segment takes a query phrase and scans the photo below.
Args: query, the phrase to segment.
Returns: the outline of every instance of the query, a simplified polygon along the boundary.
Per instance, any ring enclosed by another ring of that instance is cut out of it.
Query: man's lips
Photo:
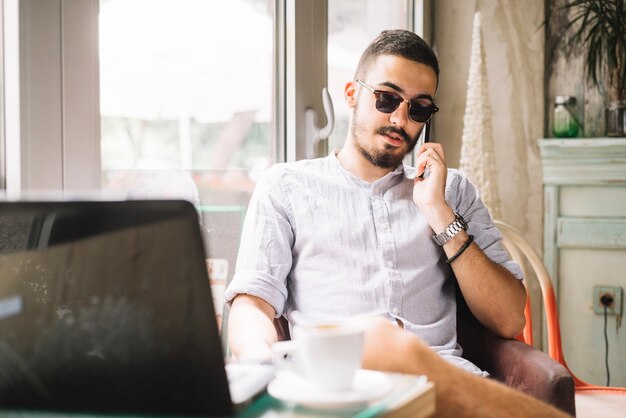
[[[401,146],[404,142],[404,140],[400,137],[396,135],[392,134],[382,134],[382,135],[386,142],[392,145],[397,146]]]
[[[403,131],[399,131],[390,127],[385,127],[387,128],[382,128],[378,130],[378,134],[380,134],[385,140],[389,144],[397,147],[409,142],[409,137]]]

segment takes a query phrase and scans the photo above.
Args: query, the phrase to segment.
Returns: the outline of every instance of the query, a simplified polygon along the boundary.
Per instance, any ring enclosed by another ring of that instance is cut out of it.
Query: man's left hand
[[[438,143],[426,143],[421,146],[417,153],[416,172],[413,194],[413,201],[421,208],[445,205],[445,187],[447,175],[447,168],[445,160],[445,153],[443,147]],[[427,167],[430,174],[427,177],[423,175]]]
[[[418,156],[416,164],[416,175],[413,192],[413,200],[422,212],[431,228],[436,233],[443,231],[454,219],[454,214],[453,209],[449,206],[445,200],[445,190],[447,175],[447,167],[445,161],[445,153],[440,143],[427,143],[422,145],[418,151]],[[427,167],[429,170],[428,176],[423,175]]]

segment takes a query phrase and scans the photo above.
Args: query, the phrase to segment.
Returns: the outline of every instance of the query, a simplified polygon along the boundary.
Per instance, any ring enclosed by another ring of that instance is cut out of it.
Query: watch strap
[[[451,239],[462,230],[467,231],[467,223],[462,216],[458,213],[454,211],[455,217],[453,222],[449,224],[445,230],[440,233],[433,236],[433,239],[437,245],[442,246]]]

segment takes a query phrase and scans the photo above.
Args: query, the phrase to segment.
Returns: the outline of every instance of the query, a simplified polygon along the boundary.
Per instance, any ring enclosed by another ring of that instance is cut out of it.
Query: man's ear
[[[356,96],[356,87],[355,82],[351,81],[346,83],[344,90],[344,96],[346,103],[349,108],[352,108],[356,106],[357,97]]]

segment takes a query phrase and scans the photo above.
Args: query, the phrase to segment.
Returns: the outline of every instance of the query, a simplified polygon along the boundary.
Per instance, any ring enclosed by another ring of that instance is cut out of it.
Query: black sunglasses
[[[409,106],[408,114],[410,119],[419,123],[426,123],[439,109],[434,103],[420,99],[406,100],[398,95],[391,92],[374,89],[373,87],[358,79],[354,80],[373,93],[376,99],[375,106],[378,111],[387,114],[393,113],[404,101],[408,102]]]

